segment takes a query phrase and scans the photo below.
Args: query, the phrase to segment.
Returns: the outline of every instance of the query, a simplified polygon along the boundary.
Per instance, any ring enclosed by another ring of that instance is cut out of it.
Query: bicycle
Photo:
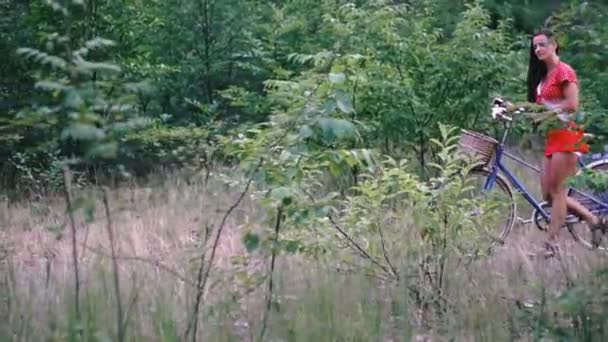
[[[513,126],[513,117],[524,112],[521,108],[509,116],[501,108],[506,108],[505,102],[499,98],[494,100],[492,118],[504,124],[504,131],[500,141],[481,133],[462,129],[458,145],[461,152],[472,153],[479,157],[479,164],[472,168],[467,177],[480,177],[482,196],[487,197],[489,192],[497,188],[507,199],[497,201],[505,205],[507,217],[498,237],[493,239],[490,245],[489,250],[503,244],[515,223],[517,209],[514,197],[514,190],[520,193],[528,204],[534,209],[530,220],[521,220],[522,223],[534,222],[537,228],[546,232],[550,216],[550,204],[545,201],[537,201],[508,167],[503,163],[503,158],[508,158],[525,167],[538,173],[542,172],[539,168],[509,152],[505,146],[505,142]],[[608,213],[608,192],[596,193],[586,189],[577,189],[569,186],[568,195],[574,197],[584,206],[596,215]],[[594,247],[591,242],[591,238],[584,237],[584,232],[591,233],[586,225],[580,230],[573,227],[578,223],[585,223],[579,217],[569,212],[563,227],[568,229],[575,241],[590,249],[608,250],[608,246]],[[600,154],[594,154],[585,158],[579,158],[579,174],[583,169],[600,170],[608,170],[608,156],[604,157]],[[478,210],[474,215],[481,215]],[[593,138],[588,133],[587,138]]]

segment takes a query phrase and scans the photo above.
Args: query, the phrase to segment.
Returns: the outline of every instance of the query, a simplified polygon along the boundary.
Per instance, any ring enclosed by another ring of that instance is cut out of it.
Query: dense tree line
[[[575,67],[581,76],[584,107],[595,119],[589,130],[602,133],[608,122],[602,115],[608,107],[608,98],[603,95],[608,80],[605,15],[608,5],[605,1],[533,1],[365,0],[349,1],[323,0],[259,1],[248,0],[86,1],[39,1],[5,0],[0,3],[0,54],[4,57],[0,69],[0,166],[3,189],[16,188],[32,191],[50,187],[60,171],[59,161],[75,157],[88,159],[81,171],[111,174],[126,172],[143,175],[161,165],[178,165],[209,159],[211,146],[218,145],[215,137],[233,129],[250,128],[305,101],[301,94],[312,87],[324,91],[314,112],[316,122],[298,122],[295,128],[324,148],[333,148],[342,133],[356,129],[357,138],[341,142],[352,148],[377,148],[386,153],[414,155],[424,170],[433,149],[428,139],[438,134],[438,123],[492,130],[485,115],[490,97],[500,94],[523,100],[529,35],[545,23],[556,30],[563,48],[563,58]]]

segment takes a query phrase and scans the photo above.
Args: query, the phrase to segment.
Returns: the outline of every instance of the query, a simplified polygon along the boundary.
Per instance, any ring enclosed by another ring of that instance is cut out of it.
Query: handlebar
[[[492,105],[492,114],[493,119],[497,120],[501,120],[509,122],[513,122],[513,117],[527,112],[531,113],[535,113],[535,111],[528,110],[524,107],[513,108],[516,106],[511,103],[500,98],[495,98]],[[548,110],[546,111],[537,113],[538,115],[534,119],[534,121],[541,121],[551,116],[556,115],[560,120],[565,121],[561,114],[555,111]],[[566,113],[566,117],[568,116]]]
[[[525,108],[521,107],[514,109],[515,105],[501,98],[494,98],[492,105],[492,109],[491,114],[493,119],[507,122],[511,125],[514,117],[527,111]],[[591,140],[595,138],[595,135],[591,133],[584,133],[583,138],[587,140]],[[547,113],[551,113],[555,114],[555,112],[545,112]]]
[[[491,114],[494,120],[499,119],[506,121],[512,122],[513,118],[513,115],[518,115],[525,111],[525,108],[518,108],[511,112],[512,116],[506,115],[509,107],[513,107],[513,104],[500,98],[495,98],[493,101]]]

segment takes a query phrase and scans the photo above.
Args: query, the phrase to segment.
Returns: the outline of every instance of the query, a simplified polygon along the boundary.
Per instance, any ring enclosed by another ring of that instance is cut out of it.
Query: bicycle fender
[[[593,161],[587,164],[582,168],[579,168],[577,171],[576,175],[579,175],[582,171],[584,169],[591,169],[599,165],[606,164],[608,164],[608,158],[604,158],[600,159],[594,160]]]

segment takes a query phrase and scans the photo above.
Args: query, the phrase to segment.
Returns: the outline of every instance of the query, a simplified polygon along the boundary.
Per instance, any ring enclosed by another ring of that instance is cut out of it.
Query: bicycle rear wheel
[[[516,206],[513,196],[512,190],[508,182],[502,176],[497,175],[493,187],[487,190],[483,190],[485,184],[491,173],[487,168],[475,168],[468,175],[468,180],[472,186],[470,191],[463,193],[464,198],[475,200],[476,205],[472,211],[466,214],[471,218],[475,218],[477,223],[476,230],[471,242],[471,247],[478,246],[477,250],[484,248],[487,253],[491,253],[497,246],[503,245],[514,224],[516,215]]]
[[[576,220],[576,222],[567,222],[567,227],[574,240],[589,249],[608,251],[608,236],[604,236],[600,245],[596,249],[592,245],[592,235],[587,223],[581,220]],[[574,194],[572,197],[576,199],[595,215],[604,215],[608,214],[608,210],[584,197],[583,196]],[[579,190],[590,193],[605,202],[608,202],[608,192],[600,193],[594,192],[590,189],[579,189]],[[592,170],[604,173],[608,172],[608,162],[603,162],[605,163],[598,164],[590,168]],[[573,217],[573,215],[569,213],[569,217]]]

